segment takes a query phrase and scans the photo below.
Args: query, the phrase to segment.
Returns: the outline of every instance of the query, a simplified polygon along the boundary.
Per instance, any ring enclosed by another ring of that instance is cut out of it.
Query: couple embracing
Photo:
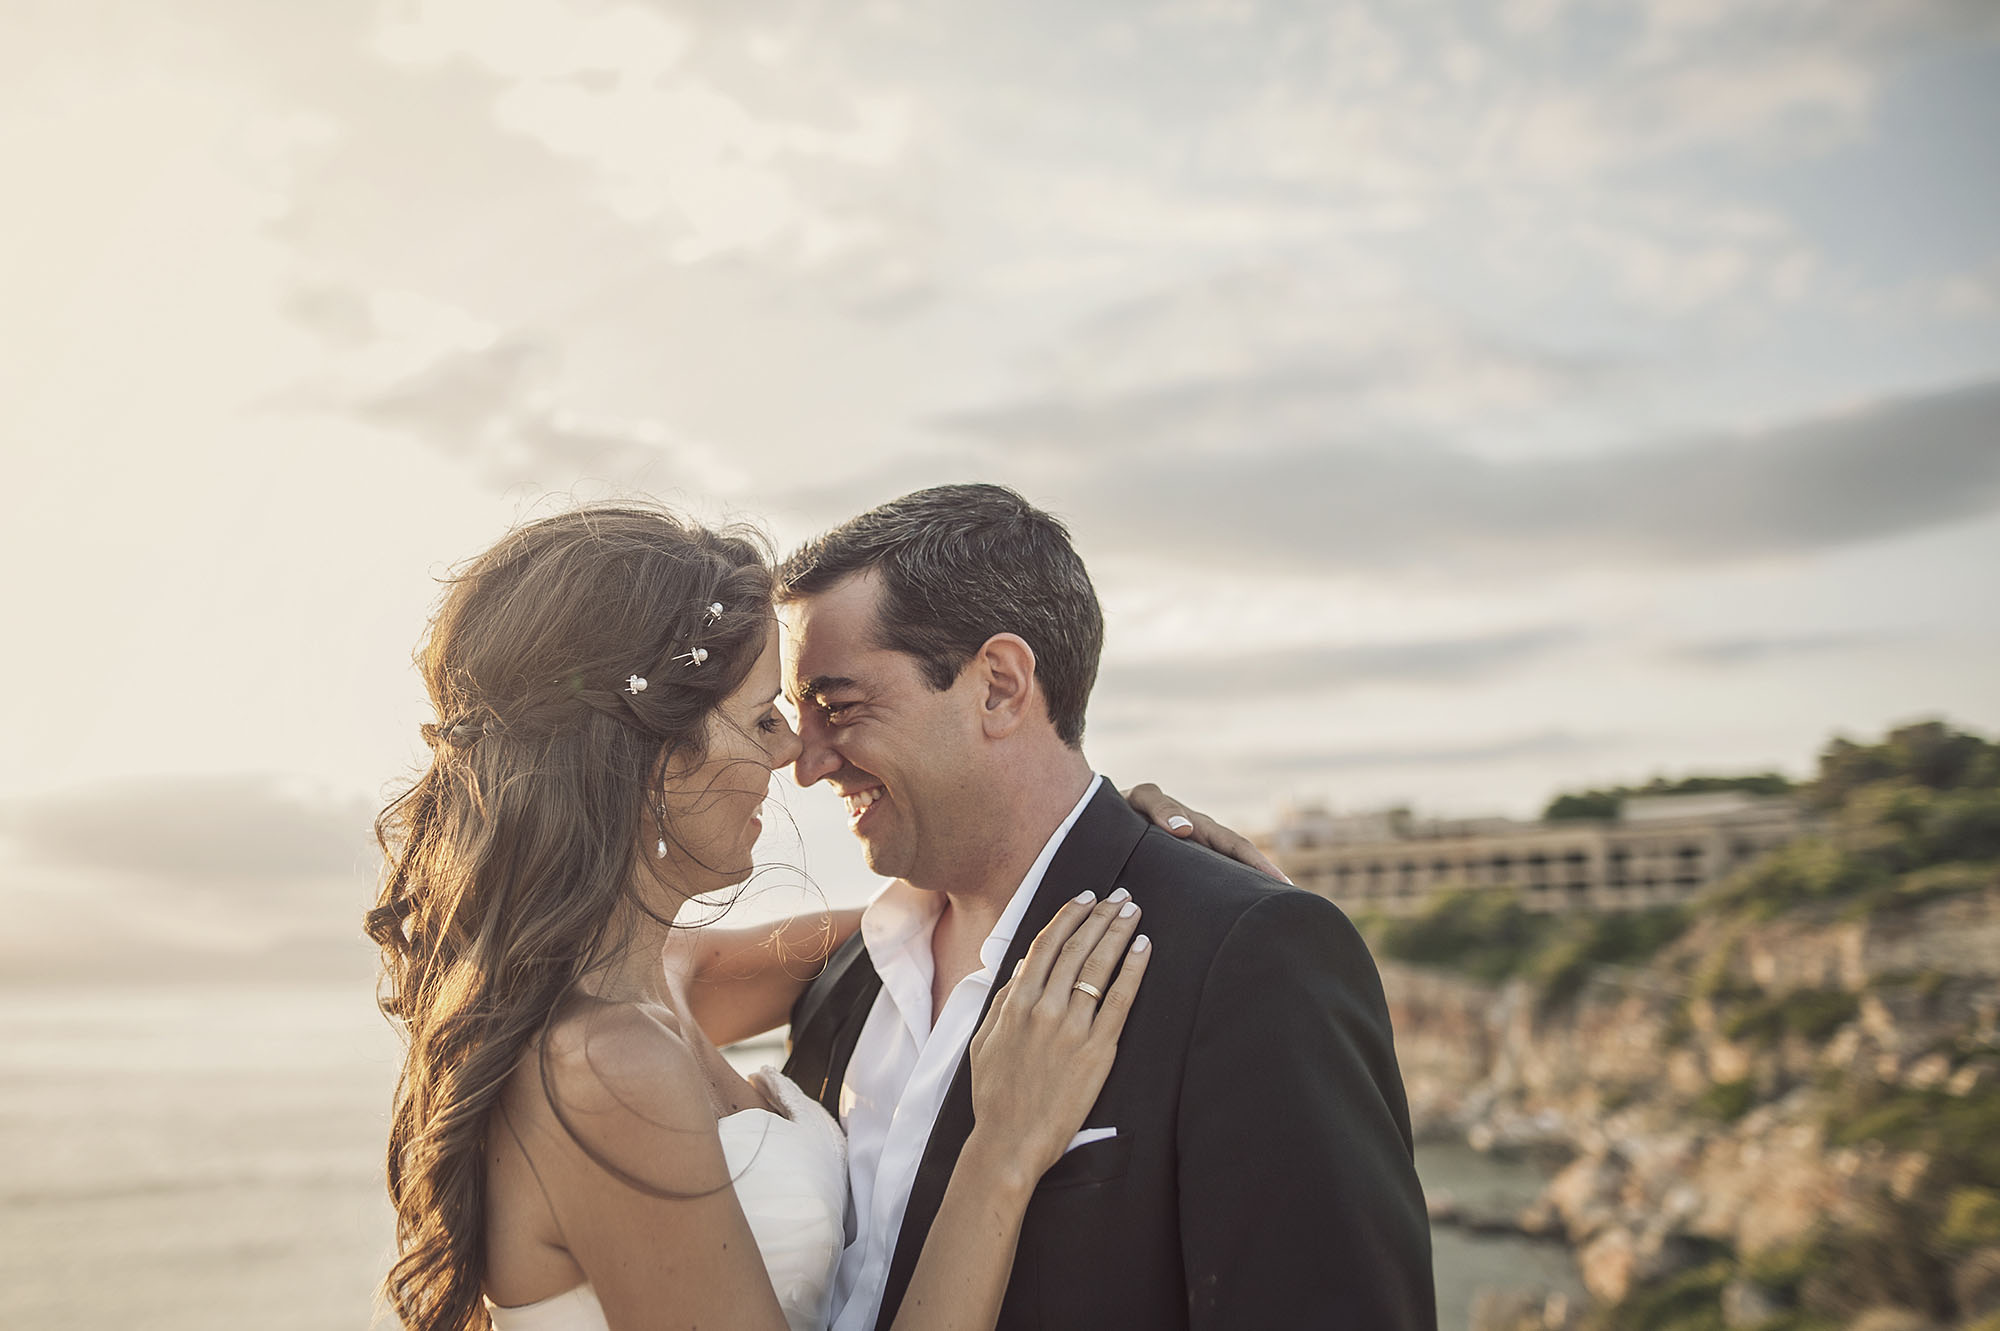
[[[1381,984],[1360,938],[1336,907],[1168,830],[1256,859],[1242,841],[1147,787],[1123,798],[1090,768],[1080,745],[1104,630],[1093,588],[1060,523],[1002,487],[959,484],[911,494],[849,521],[771,569],[754,540],[641,508],[586,508],[521,527],[454,579],[419,658],[437,712],[431,766],[381,818],[390,867],[369,931],[385,950],[387,1008],[409,1037],[388,1154],[400,1254],[387,1286],[396,1314],[419,1331],[630,1331],[655,1327],[825,1331],[1051,1328],[1434,1328],[1428,1233]],[[871,869],[891,880],[865,910],[824,912],[749,931],[677,924],[685,903],[746,880],[770,774],[782,767],[839,793]],[[745,1079],[717,1050],[791,1021],[787,1064]]]

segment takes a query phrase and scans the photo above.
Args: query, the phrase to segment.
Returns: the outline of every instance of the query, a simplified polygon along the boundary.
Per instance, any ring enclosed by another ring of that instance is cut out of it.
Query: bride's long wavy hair
[[[672,759],[704,759],[710,713],[743,681],[765,645],[771,610],[771,565],[761,535],[746,529],[710,531],[657,508],[626,505],[584,507],[524,525],[454,573],[416,658],[438,718],[424,729],[433,760],[375,822],[387,862],[383,888],[365,927],[384,955],[383,1010],[405,1030],[406,1052],[395,1094],[387,1157],[388,1188],[397,1213],[397,1258],[385,1282],[386,1297],[409,1331],[466,1331],[490,1325],[481,1302],[486,1179],[484,1143],[505,1083],[579,981],[617,956],[619,923],[652,913],[634,890],[635,873],[660,839],[676,840],[658,804],[659,772]]]

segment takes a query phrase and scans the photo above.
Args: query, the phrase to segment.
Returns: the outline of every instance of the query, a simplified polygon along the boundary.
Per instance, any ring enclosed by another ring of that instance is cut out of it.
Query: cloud
[[[1603,751],[1616,741],[1612,736],[1580,735],[1563,729],[1551,729],[1472,743],[1386,748],[1333,748],[1282,753],[1260,753],[1243,758],[1242,767],[1273,773],[1310,773],[1408,767],[1443,767],[1503,763],[1526,759],[1575,756]]]
[[[630,3],[581,6],[562,0],[507,0],[503,3],[420,0],[377,29],[377,48],[393,62],[419,68],[463,61],[498,80],[492,111],[495,125],[586,167],[605,206],[625,222],[669,228],[673,258],[683,263],[747,252],[808,266],[883,241],[882,231],[850,177],[883,176],[906,161],[914,137],[913,108],[878,81],[851,78],[822,43],[813,62],[796,61],[784,41],[750,42],[750,60],[719,58],[707,16]]]
[[[1578,641],[1585,634],[1576,627],[1551,625],[1466,637],[1343,645],[1311,644],[1279,649],[1232,650],[1227,670],[1219,672],[1206,656],[1106,665],[1099,683],[1098,697],[1122,702],[1225,694],[1248,697],[1307,691],[1326,693],[1376,684],[1461,683],[1496,675]]]
[[[1842,652],[1879,645],[1892,640],[1888,635],[1864,632],[1822,632],[1789,635],[1743,636],[1710,639],[1679,645],[1668,653],[1671,659],[1707,666],[1726,667],[1757,664],[1769,661]]]
[[[1022,399],[940,417],[933,422],[940,430],[1013,453],[1025,450],[1060,458],[1078,447],[1155,458],[1182,451],[1237,452],[1247,440],[1264,442],[1333,429],[1350,436],[1383,430],[1457,430],[1529,414],[1588,393],[1616,373],[1608,359],[1571,354],[1495,335],[1434,304],[1373,280],[1300,262],[1274,262],[1230,271],[1116,303],[1083,322],[1036,370],[1048,389]]]
[[[372,807],[361,801],[336,799],[295,788],[275,777],[249,775],[189,776],[108,783],[0,803],[0,833],[30,865],[67,870],[102,870],[224,890],[259,889],[323,882],[328,877],[354,877],[372,872],[376,854],[371,841]]]
[[[1271,439],[1252,413],[1241,423],[1245,452],[1233,457],[1185,456],[1168,465],[1135,468],[1115,459],[1139,423],[1161,428],[1149,402],[1129,413],[1100,411],[1072,441],[1082,451],[1101,439],[1115,461],[1084,471],[1056,499],[1100,540],[1167,556],[1332,572],[1448,568],[1476,576],[1614,564],[1710,563],[1801,554],[1930,528],[2000,509],[2000,383],[1991,381],[1745,434],[1719,434],[1588,456],[1493,461],[1423,440],[1353,443]]]
[[[1189,393],[1177,417],[1151,393],[1068,412],[1049,402],[1037,417],[1036,445],[968,458],[945,449],[913,454],[836,484],[773,494],[773,506],[815,517],[855,512],[918,486],[977,477],[1014,485],[1066,519],[1092,547],[1208,568],[1280,569],[1299,575],[1447,572],[1473,582],[1603,566],[1709,565],[1797,556],[1918,532],[2000,510],[2000,380],[1991,380],[1740,433],[1711,433],[1580,455],[1495,460],[1425,438],[1368,433],[1278,406],[1273,419],[1246,385]]]
[[[1758,157],[1828,148],[1862,133],[1896,57],[1921,42],[1992,34],[1981,6],[1946,0],[1860,8],[1830,0],[1749,0],[1736,4],[1660,0],[1607,14],[1602,6],[1528,1],[1504,7],[1497,31],[1484,10],[1305,7],[1281,34],[1286,56],[1227,126],[1236,149],[1279,178],[1344,189],[1391,191],[1439,200],[1467,186],[1515,191],[1588,184],[1698,150]]]
[[[524,484],[567,490],[586,477],[633,485],[664,474],[678,482],[728,490],[742,483],[730,470],[707,460],[702,451],[679,443],[656,421],[594,420],[562,407],[554,383],[561,358],[551,343],[530,335],[516,334],[445,352],[434,361],[361,399],[352,410],[365,422],[404,430],[443,455],[476,464],[490,484],[503,488]]]

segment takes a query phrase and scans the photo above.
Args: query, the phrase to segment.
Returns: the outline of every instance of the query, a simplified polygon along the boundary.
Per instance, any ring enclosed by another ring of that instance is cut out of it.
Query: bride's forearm
[[[740,928],[706,927],[689,933],[669,946],[668,964],[684,970],[691,1015],[718,1046],[753,1037],[782,1025],[807,984],[820,973],[828,956],[860,926],[860,907],[801,914],[770,924]]]
[[[698,931],[693,970],[695,979],[713,981],[753,981],[777,974],[803,988],[827,957],[858,928],[862,911],[858,908],[801,913],[769,924],[737,928],[707,927]]]
[[[1036,1181],[1004,1143],[984,1137],[976,1127],[964,1145],[891,1331],[993,1331],[1010,1276],[1026,1206]]]

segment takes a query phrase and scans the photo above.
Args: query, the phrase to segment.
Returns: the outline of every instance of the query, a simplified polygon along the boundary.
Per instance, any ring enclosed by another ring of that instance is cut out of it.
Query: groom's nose
[[[802,787],[809,787],[830,775],[843,765],[831,742],[827,724],[823,718],[814,714],[816,709],[806,706],[801,708],[801,717],[798,732],[801,749],[792,766],[795,780]]]

